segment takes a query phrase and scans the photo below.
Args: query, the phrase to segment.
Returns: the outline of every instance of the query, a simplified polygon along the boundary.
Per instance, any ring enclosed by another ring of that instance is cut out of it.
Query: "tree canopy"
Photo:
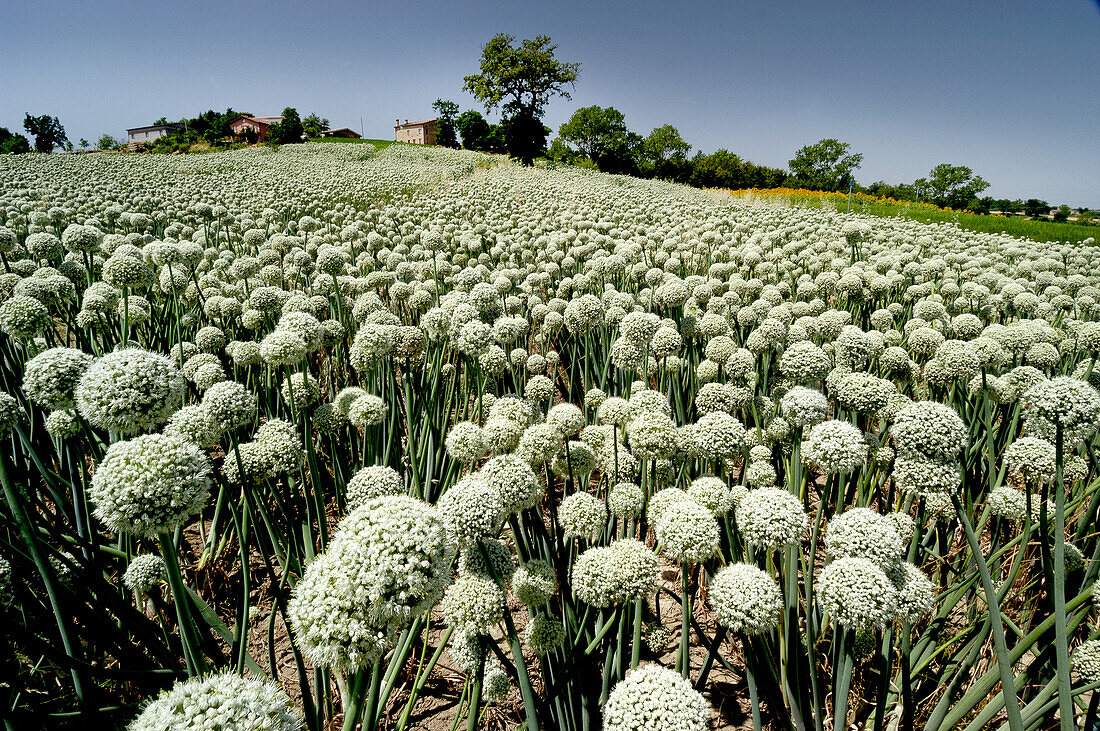
[[[838,191],[848,187],[853,181],[852,173],[859,168],[863,158],[862,153],[849,153],[850,145],[833,138],[828,138],[799,149],[792,160],[788,163],[794,182],[805,188],[827,191]]]
[[[303,125],[296,108],[288,107],[283,110],[282,121],[272,125],[268,131],[268,139],[276,144],[290,144],[302,142]]]
[[[655,128],[641,143],[639,149],[639,162],[643,172],[654,177],[673,178],[678,177],[687,161],[687,156],[692,147],[684,140],[677,128],[670,124]]]
[[[469,92],[490,112],[500,106],[506,120],[512,120],[506,125],[512,132],[509,136],[509,151],[528,165],[545,142],[545,129],[541,121],[546,104],[554,96],[571,97],[566,87],[572,85],[577,79],[580,64],[560,61],[554,55],[556,48],[549,37],[541,35],[522,41],[518,47],[514,45],[515,37],[508,34],[497,34],[484,46],[480,62],[480,73],[466,76],[463,89]]]
[[[444,147],[459,148],[455,124],[459,111],[459,105],[454,102],[437,98],[432,106],[438,116],[438,126],[436,138],[436,143]]]
[[[956,209],[965,209],[983,191],[989,187],[989,183],[975,174],[969,167],[952,165],[948,163],[941,163],[932,169],[928,178],[920,178],[914,182],[914,187],[920,196],[942,207],[950,207]]]
[[[0,154],[16,154],[30,152],[30,145],[26,137],[17,133],[13,133],[6,128],[0,127]]]
[[[634,167],[634,153],[642,139],[628,130],[623,113],[611,107],[590,106],[579,109],[559,128],[558,134],[563,141],[574,146],[601,170],[607,172],[626,172]]]
[[[34,139],[34,144],[36,151],[46,153],[52,152],[55,147],[63,147],[68,141],[65,131],[58,118],[47,115],[35,116],[25,113],[24,128]]]
[[[302,120],[301,124],[303,133],[310,139],[320,137],[322,132],[328,129],[330,124],[328,119],[320,118],[316,113],[312,113]]]

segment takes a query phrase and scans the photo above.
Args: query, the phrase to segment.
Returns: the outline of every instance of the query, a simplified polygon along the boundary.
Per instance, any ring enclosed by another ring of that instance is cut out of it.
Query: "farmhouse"
[[[230,129],[235,136],[242,137],[248,134],[248,130],[255,134],[258,141],[262,142],[266,140],[271,125],[282,121],[283,116],[254,117],[246,115],[240,115],[230,123]]]
[[[436,134],[438,126],[438,120],[434,119],[410,122],[406,119],[403,125],[398,118],[395,122],[395,141],[416,144],[432,145],[436,144]]]
[[[353,130],[345,127],[345,128],[330,129],[322,131],[320,134],[321,137],[330,137],[354,139],[358,139],[362,136]]]
[[[182,129],[185,125],[173,123],[166,124],[146,126],[135,128],[127,129],[127,138],[128,147],[132,148],[165,136],[178,129]]]

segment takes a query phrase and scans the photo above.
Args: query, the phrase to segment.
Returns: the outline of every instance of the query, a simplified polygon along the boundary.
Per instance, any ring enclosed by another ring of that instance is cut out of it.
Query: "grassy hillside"
[[[961,228],[984,233],[1005,233],[1038,241],[1057,241],[1080,242],[1089,238],[1100,239],[1100,226],[979,214],[940,208],[931,204],[900,201],[853,193],[850,204],[850,211],[885,217],[900,217],[927,223],[957,223]],[[842,211],[848,210],[848,198],[846,194],[786,188],[773,189],[752,189],[729,191],[732,195],[748,200],[758,200],[763,204],[826,208]]]

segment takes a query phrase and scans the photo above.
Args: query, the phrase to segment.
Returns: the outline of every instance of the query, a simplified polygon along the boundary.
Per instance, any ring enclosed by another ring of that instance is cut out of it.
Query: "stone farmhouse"
[[[410,122],[406,119],[403,123],[398,118],[395,122],[395,141],[413,144],[435,145],[438,126],[438,119],[433,119]]]

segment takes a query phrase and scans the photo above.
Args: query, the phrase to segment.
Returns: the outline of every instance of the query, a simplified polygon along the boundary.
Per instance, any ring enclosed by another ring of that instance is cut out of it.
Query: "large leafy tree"
[[[441,99],[436,99],[432,106],[438,115],[438,126],[436,143],[444,147],[455,148],[459,147],[455,124],[458,116],[459,107],[457,103]]]
[[[817,190],[836,191],[847,188],[853,181],[853,172],[860,167],[863,158],[862,153],[850,153],[850,144],[828,137],[814,144],[803,147],[796,152],[795,156],[788,164],[795,183],[803,187]]]
[[[928,178],[920,178],[913,183],[921,198],[931,201],[940,207],[950,207],[956,209],[965,209],[983,191],[989,187],[989,183],[975,174],[969,167],[952,165],[948,163],[941,163],[932,169]]]
[[[508,136],[509,152],[526,164],[531,164],[534,158],[544,147],[546,134],[542,119],[546,104],[554,96],[570,97],[566,87],[574,84],[581,64],[565,62],[556,59],[554,53],[557,47],[548,36],[539,35],[533,39],[523,40],[519,46],[514,45],[515,37],[508,34],[497,34],[484,46],[480,63],[480,73],[464,77],[464,88],[485,106],[487,113],[501,107],[505,120],[503,126],[511,132]]]
[[[36,151],[46,153],[52,152],[55,147],[63,147],[68,141],[65,131],[58,118],[47,115],[35,116],[25,113],[24,128],[34,139],[34,144]]]
[[[676,127],[666,124],[653,130],[641,143],[639,150],[639,160],[642,171],[649,176],[675,179],[680,177],[687,163],[687,156],[692,147],[683,139]]]
[[[627,129],[624,115],[612,107],[591,106],[578,109],[559,129],[559,137],[579,150],[601,170],[607,172],[626,172],[635,168],[634,155],[642,140]]]

